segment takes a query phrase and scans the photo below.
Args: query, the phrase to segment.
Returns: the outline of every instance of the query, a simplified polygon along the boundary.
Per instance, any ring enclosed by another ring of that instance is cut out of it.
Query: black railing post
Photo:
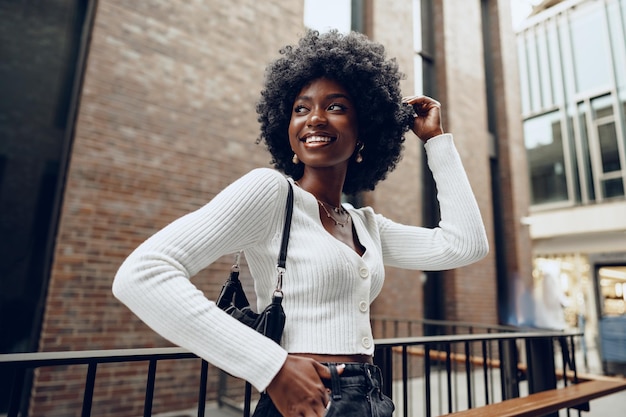
[[[431,372],[430,349],[430,345],[425,343],[424,349],[425,353],[424,360],[425,395],[425,417],[431,417],[432,413],[431,400],[431,391],[430,376]]]
[[[500,367],[502,387],[502,400],[519,397],[518,364],[516,341],[514,340],[503,340],[499,342]]]
[[[144,403],[144,417],[150,417],[152,414],[152,409],[153,403],[155,382],[156,378],[156,374],[157,360],[152,358],[149,362],[149,366],[146,387],[146,391]]]
[[[204,417],[205,415],[206,402],[207,392],[208,368],[208,362],[204,360],[201,360],[201,369],[199,393],[198,404],[198,410],[197,417]]]
[[[408,400],[409,396],[408,395],[408,383],[409,377],[408,356],[407,347],[403,345],[402,350],[402,395],[403,401],[404,417],[408,417],[409,415],[408,411],[409,407]]]
[[[472,381],[473,383],[472,375],[471,352],[470,345],[467,341],[464,345],[465,349],[465,358],[466,376],[467,392],[466,390],[467,398],[467,402],[468,408],[473,408],[473,392]]]
[[[93,362],[88,365],[88,370],[86,378],[84,394],[83,395],[83,401],[81,417],[90,417],[92,407],[95,382],[97,367],[97,362]]]
[[[452,378],[452,374],[451,351],[451,344],[446,344],[444,349],[446,354],[445,358],[446,378],[446,384],[448,396],[448,402],[447,400],[448,408],[448,413],[453,413],[453,403],[452,399],[453,397]]]
[[[483,340],[481,343],[482,350],[483,370],[483,381],[485,389],[485,404],[490,404],[490,398],[489,394],[490,390],[489,388],[491,384],[489,384],[490,368],[488,368],[488,365],[491,359],[491,358],[488,354],[487,342]]]
[[[555,369],[555,365],[553,339],[550,337],[538,338],[527,339],[526,347],[527,349],[528,376],[529,394],[556,388],[557,384]],[[558,412],[546,415],[545,417],[559,417]]]
[[[382,392],[389,397],[392,398],[393,370],[392,349],[388,347],[386,348],[380,348],[376,347],[374,357],[374,364],[381,369],[383,379],[383,383]]]
[[[25,378],[27,370],[17,366],[14,370],[13,380],[7,417],[18,417],[22,400]]]

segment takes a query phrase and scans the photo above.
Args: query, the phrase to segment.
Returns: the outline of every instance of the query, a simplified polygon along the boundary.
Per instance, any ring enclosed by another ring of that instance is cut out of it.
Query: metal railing
[[[577,380],[575,340],[583,335],[579,332],[540,332],[491,333],[376,339],[375,363],[382,368],[385,382],[384,392],[393,398],[398,408],[396,414],[410,417],[440,415],[520,396],[521,391],[534,392],[569,384]],[[24,382],[29,372],[40,367],[62,367],[66,365],[86,365],[85,378],[81,409],[71,415],[92,416],[94,387],[99,365],[106,363],[124,363],[146,361],[148,366],[143,404],[143,416],[152,416],[157,364],[162,361],[196,358],[196,356],[180,348],[145,349],[10,354],[0,355],[0,378],[13,378],[13,387],[7,417],[18,417],[28,397]],[[204,416],[206,411],[208,364],[202,360],[199,371],[200,379],[195,415]],[[241,404],[241,415],[249,414],[250,404]],[[98,415],[115,415],[104,410],[98,410]]]

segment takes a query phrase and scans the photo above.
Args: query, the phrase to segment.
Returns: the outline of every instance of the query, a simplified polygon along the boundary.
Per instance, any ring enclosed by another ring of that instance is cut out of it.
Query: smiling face
[[[357,141],[357,116],[354,104],[345,89],[338,82],[325,78],[318,78],[304,86],[294,101],[288,132],[291,149],[297,154],[300,161],[307,167],[347,167],[350,157],[354,154]]]

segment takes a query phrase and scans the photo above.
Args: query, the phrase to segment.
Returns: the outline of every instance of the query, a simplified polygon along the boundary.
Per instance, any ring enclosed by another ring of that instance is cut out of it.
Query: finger
[[[320,378],[325,379],[331,379],[332,374],[328,366],[323,365],[318,363],[317,365],[316,363],[316,369]],[[346,366],[345,364],[338,364],[340,365],[336,365],[336,369],[339,376],[342,374]]]
[[[336,366],[338,374],[339,375],[341,375],[344,371],[346,367],[346,365],[345,364],[341,364]]]
[[[421,95],[414,95],[416,96],[411,96],[405,97],[402,99],[402,103],[405,104],[414,105],[424,100],[428,100],[428,97]]]

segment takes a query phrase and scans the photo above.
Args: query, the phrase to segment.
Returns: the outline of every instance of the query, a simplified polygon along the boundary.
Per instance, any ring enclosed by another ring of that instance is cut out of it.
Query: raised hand
[[[402,102],[412,106],[416,116],[411,130],[424,142],[435,136],[442,134],[444,132],[441,121],[441,104],[437,101],[427,96],[419,95],[415,96],[403,97]]]

